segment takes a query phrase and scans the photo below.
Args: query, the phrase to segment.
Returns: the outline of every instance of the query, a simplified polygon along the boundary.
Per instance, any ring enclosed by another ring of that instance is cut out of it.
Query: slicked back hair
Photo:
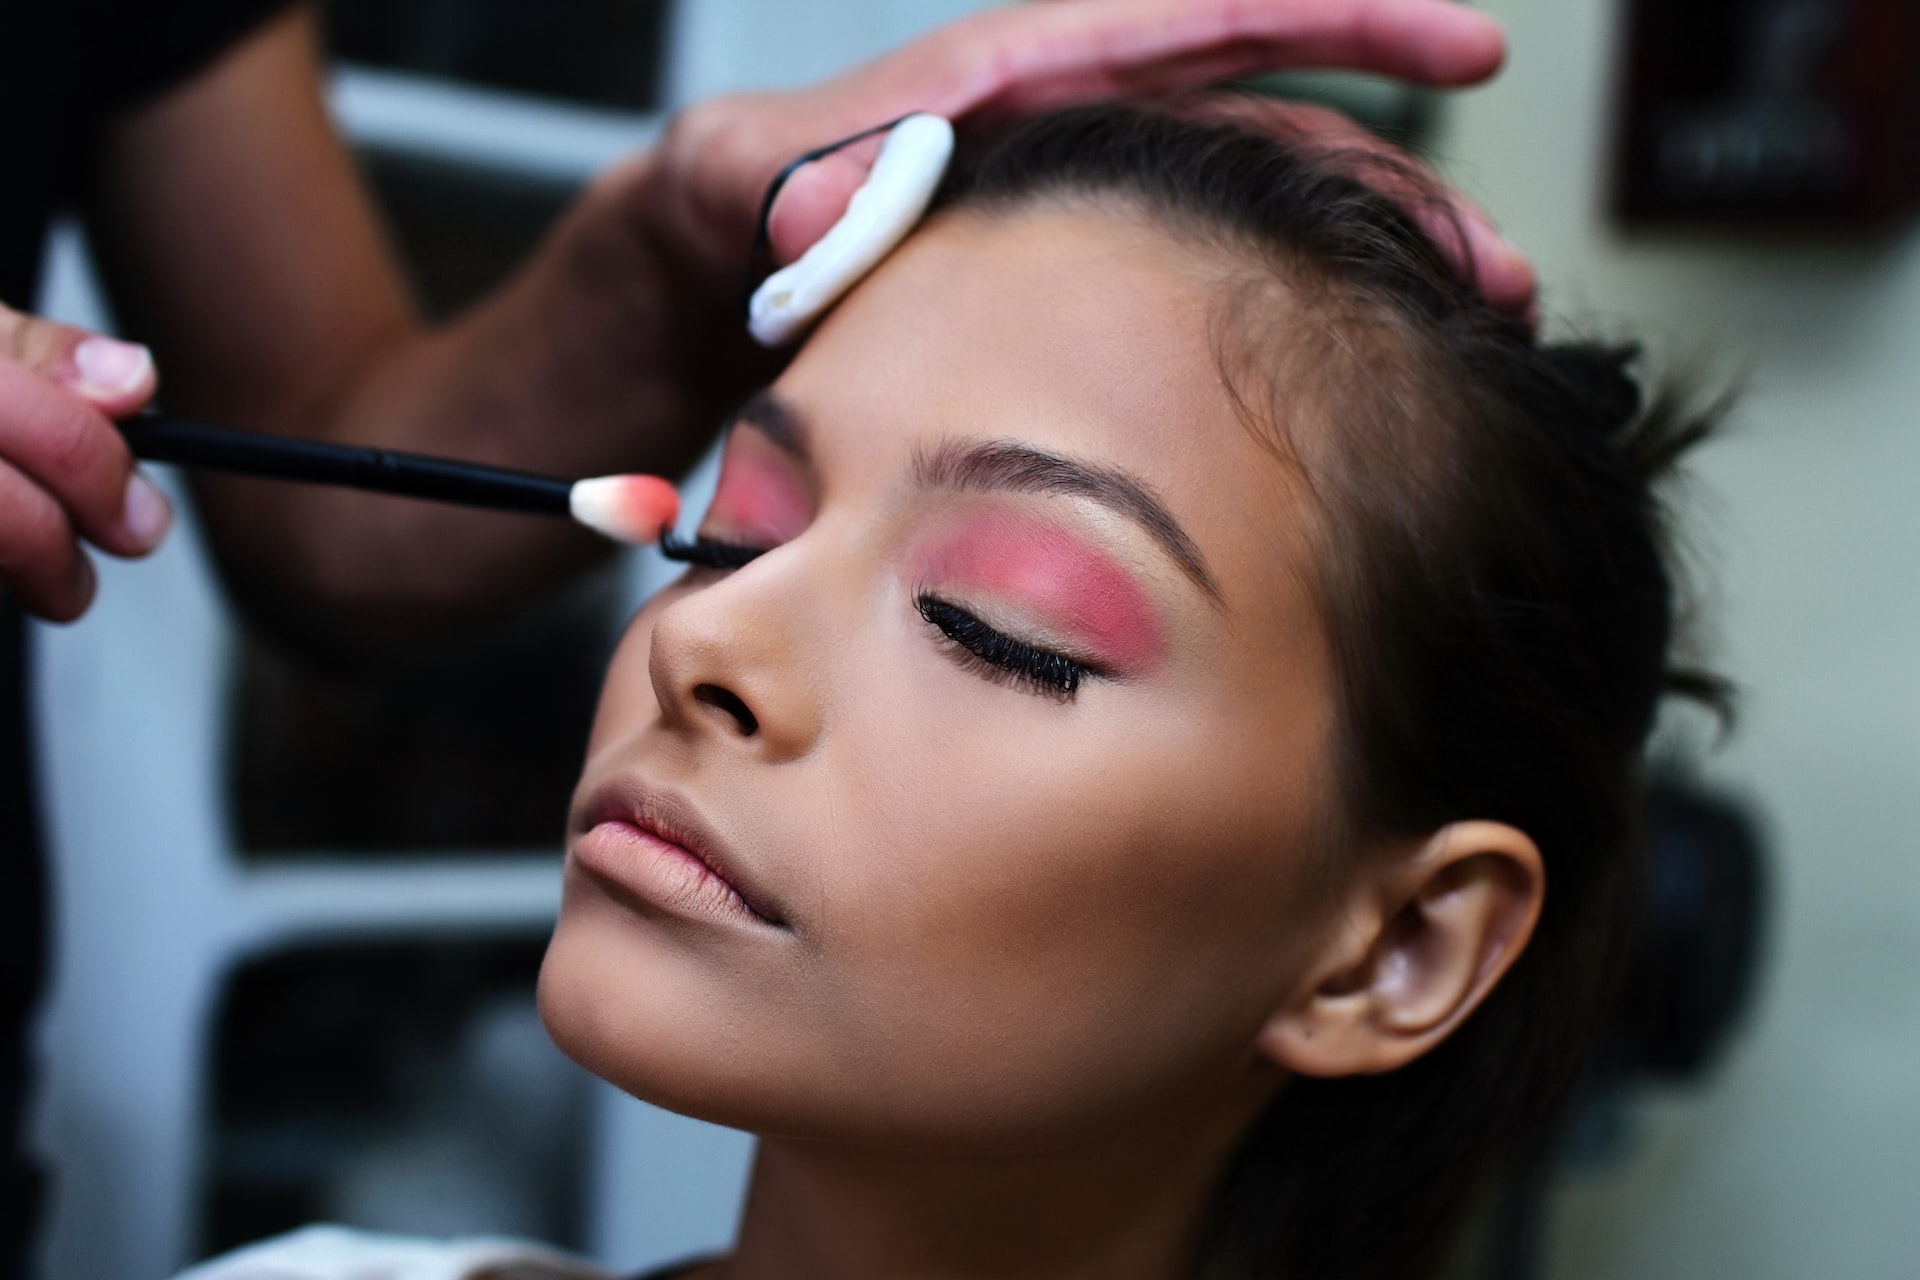
[[[1552,1133],[1610,1003],[1638,902],[1642,748],[1664,693],[1720,694],[1714,680],[1674,669],[1675,583],[1656,481],[1707,427],[1664,400],[1648,405],[1631,373],[1632,347],[1539,344],[1524,323],[1491,310],[1406,211],[1419,181],[1375,158],[1327,153],[1253,125],[1240,112],[1107,104],[1044,115],[994,143],[957,172],[942,203],[997,213],[1048,201],[1117,202],[1180,233],[1203,236],[1242,255],[1249,267],[1217,346],[1248,419],[1300,470],[1317,516],[1315,584],[1338,686],[1338,823],[1345,856],[1464,819],[1503,820],[1530,834],[1543,854],[1548,892],[1531,944],[1480,1009],[1435,1051],[1394,1073],[1338,1080],[1292,1079],[1249,1136],[1218,1197],[1202,1271],[1211,1278],[1410,1280],[1438,1267],[1476,1190],[1499,1171],[1525,1165]]]

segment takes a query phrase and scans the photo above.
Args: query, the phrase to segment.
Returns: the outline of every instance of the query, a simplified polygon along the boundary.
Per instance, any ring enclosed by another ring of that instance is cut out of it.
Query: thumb
[[[855,153],[836,152],[800,167],[782,187],[769,214],[767,231],[775,267],[792,263],[831,229],[845,213],[852,195],[867,178],[878,142]]]
[[[152,398],[157,382],[151,354],[146,347],[96,334],[85,329],[0,306],[0,351],[20,366],[76,394],[110,417],[122,417],[135,411]]]

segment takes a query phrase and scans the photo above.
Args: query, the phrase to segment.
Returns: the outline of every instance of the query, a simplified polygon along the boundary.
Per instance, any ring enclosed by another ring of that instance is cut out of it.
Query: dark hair
[[[1104,104],[1043,116],[995,143],[956,178],[944,200],[991,211],[1053,200],[1125,201],[1167,225],[1237,251],[1257,267],[1231,307],[1222,363],[1250,421],[1301,474],[1319,511],[1317,584],[1339,687],[1342,849],[1474,818],[1508,821],[1536,840],[1550,887],[1531,945],[1479,1011],[1430,1055],[1382,1077],[1292,1080],[1254,1130],[1220,1191],[1204,1268],[1208,1276],[1353,1280],[1426,1275],[1439,1264],[1474,1194],[1493,1173],[1525,1163],[1551,1133],[1598,1029],[1622,961],[1637,898],[1641,752],[1663,692],[1713,693],[1714,682],[1669,667],[1676,597],[1656,479],[1706,428],[1665,401],[1647,406],[1629,370],[1633,347],[1538,344],[1524,323],[1490,309],[1401,206],[1418,184],[1378,159],[1316,151],[1215,110]],[[1251,372],[1277,392],[1262,413],[1245,385]],[[1384,172],[1398,196],[1376,191]]]

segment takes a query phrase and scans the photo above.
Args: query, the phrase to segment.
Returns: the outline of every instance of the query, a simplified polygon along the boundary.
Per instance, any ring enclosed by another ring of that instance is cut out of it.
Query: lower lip
[[[686,918],[764,923],[732,886],[685,848],[625,822],[609,821],[596,824],[575,841],[572,855],[582,867],[632,894],[643,902],[671,914]]]

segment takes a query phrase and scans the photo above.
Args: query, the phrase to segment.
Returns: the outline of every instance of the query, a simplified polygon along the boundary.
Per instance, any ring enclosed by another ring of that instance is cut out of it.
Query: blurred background
[[[1920,501],[1920,243],[1908,218],[1920,185],[1920,40],[1909,0],[1492,1],[1512,37],[1510,66],[1491,88],[1444,98],[1347,78],[1287,77],[1272,87],[1330,99],[1421,152],[1492,213],[1540,269],[1548,330],[1640,337],[1661,366],[1690,366],[1742,389],[1734,430],[1699,456],[1683,519],[1706,592],[1703,654],[1745,690],[1735,734],[1681,716],[1665,728],[1643,961],[1606,1068],[1548,1169],[1496,1206],[1461,1264],[1461,1276],[1572,1279],[1911,1277],[1920,1249],[1920,871],[1909,843],[1920,830]],[[747,1152],[745,1139],[626,1100],[561,1060],[540,1031],[530,988],[557,898],[559,824],[613,630],[665,569],[644,553],[427,669],[372,678],[315,670],[234,627],[188,528],[144,567],[104,563],[101,603],[81,625],[37,634],[34,675],[60,947],[44,1032],[38,1136],[57,1167],[47,1280],[130,1280],[316,1218],[411,1232],[533,1234],[631,1269],[720,1246],[729,1236]],[[945,0],[332,0],[333,97],[430,310],[451,310],[503,277],[587,176],[649,140],[675,106],[728,89],[806,84],[978,5]],[[107,324],[78,232],[61,229],[41,311]]]

